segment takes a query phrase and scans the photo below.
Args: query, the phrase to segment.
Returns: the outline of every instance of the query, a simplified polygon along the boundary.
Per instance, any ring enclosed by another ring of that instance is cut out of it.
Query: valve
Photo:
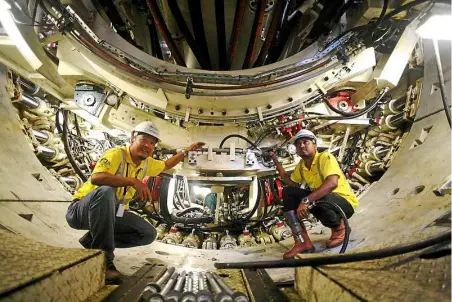
[[[231,235],[230,235],[228,230],[226,230],[226,234],[221,238],[220,243],[220,250],[230,249],[234,249],[237,248],[237,243],[235,238]]]
[[[248,226],[246,226],[243,232],[238,238],[238,242],[240,247],[251,247],[257,245],[255,238],[252,235],[248,229]]]
[[[192,248],[196,249],[199,248],[200,244],[200,238],[195,233],[195,229],[192,229],[192,233],[187,236],[186,236],[181,245],[188,248]]]
[[[181,232],[174,226],[173,225],[170,230],[164,237],[162,240],[163,243],[165,243],[173,245],[177,245],[181,243],[183,239],[183,236]]]
[[[279,241],[283,240],[292,236],[292,233],[289,227],[277,217],[276,218],[276,223],[270,227],[269,232],[269,233],[273,235],[274,238],[278,241]]]

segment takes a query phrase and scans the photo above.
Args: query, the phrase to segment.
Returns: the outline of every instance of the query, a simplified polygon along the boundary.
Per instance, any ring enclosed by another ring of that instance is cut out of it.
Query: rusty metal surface
[[[414,253],[370,261],[340,265],[333,265],[316,268],[296,268],[296,289],[308,301],[313,301],[328,297],[332,300],[351,301],[450,301],[451,285],[451,259],[450,255],[445,256],[434,259],[419,259],[419,253]]]
[[[103,283],[103,276],[104,258],[102,252],[97,250],[72,249],[55,247],[48,246],[9,232],[0,230],[0,297],[8,295],[20,288],[22,289],[28,285],[44,280],[45,278],[54,277],[74,269],[74,267],[83,262],[93,259],[92,268],[86,267],[85,275],[79,280],[82,284],[91,282],[96,283],[95,279],[102,275],[101,279]],[[67,275],[66,279],[74,281],[77,277]]]
[[[240,270],[223,269],[219,269],[215,271],[223,280],[233,291],[238,291],[247,294],[247,289],[245,285],[244,280],[240,271]]]
[[[19,302],[26,301],[52,301],[65,302],[84,301],[100,290],[104,285],[104,259],[103,255],[97,255],[82,262],[68,268],[55,271],[51,274],[40,280],[27,285],[13,292],[5,297],[0,297],[0,301],[15,301]],[[30,272],[34,272],[34,266],[25,267],[29,262],[24,262],[23,270]],[[46,254],[48,257],[52,254]]]
[[[118,288],[118,285],[106,285],[97,292],[86,300],[85,302],[99,302],[103,301],[113,292]]]

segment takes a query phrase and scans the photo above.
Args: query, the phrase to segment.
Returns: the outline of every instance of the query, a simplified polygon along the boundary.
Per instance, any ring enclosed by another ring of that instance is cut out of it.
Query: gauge
[[[287,146],[287,150],[289,154],[293,155],[296,154],[296,146],[293,144],[288,144]]]

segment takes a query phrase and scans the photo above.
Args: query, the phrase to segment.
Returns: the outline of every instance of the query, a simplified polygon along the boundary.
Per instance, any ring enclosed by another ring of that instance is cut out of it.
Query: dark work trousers
[[[137,215],[129,211],[125,211],[123,217],[116,217],[117,202],[116,199],[116,188],[108,186],[100,186],[78,201],[73,201],[68,208],[66,215],[66,219],[70,227],[81,230],[89,230],[91,237],[91,248],[104,250],[107,258],[107,266],[112,263],[114,256],[113,252],[115,247],[124,248],[145,245],[152,243],[156,237],[156,230],[152,225]]]
[[[325,203],[318,203],[309,211],[325,226],[331,228],[339,226],[341,221],[341,216],[337,209],[334,208],[331,204]],[[300,203],[303,198],[308,196],[312,191],[295,187],[287,187],[283,189],[284,211],[297,210]],[[348,220],[354,213],[354,210],[350,203],[345,199],[337,194],[331,193],[322,198],[321,200],[337,204],[344,212]]]

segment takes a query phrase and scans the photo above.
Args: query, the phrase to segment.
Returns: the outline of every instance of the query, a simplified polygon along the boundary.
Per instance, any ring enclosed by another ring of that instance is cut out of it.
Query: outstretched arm
[[[183,160],[185,156],[185,153],[183,152],[179,152],[167,160],[165,162],[165,170],[171,169]],[[205,145],[205,143],[203,142],[196,142],[185,149],[188,151],[192,151],[196,150]]]
[[[297,184],[291,180],[288,174],[283,167],[276,156],[277,155],[273,152],[271,152],[270,155],[274,163],[279,174],[284,182],[289,186],[296,186]]]

